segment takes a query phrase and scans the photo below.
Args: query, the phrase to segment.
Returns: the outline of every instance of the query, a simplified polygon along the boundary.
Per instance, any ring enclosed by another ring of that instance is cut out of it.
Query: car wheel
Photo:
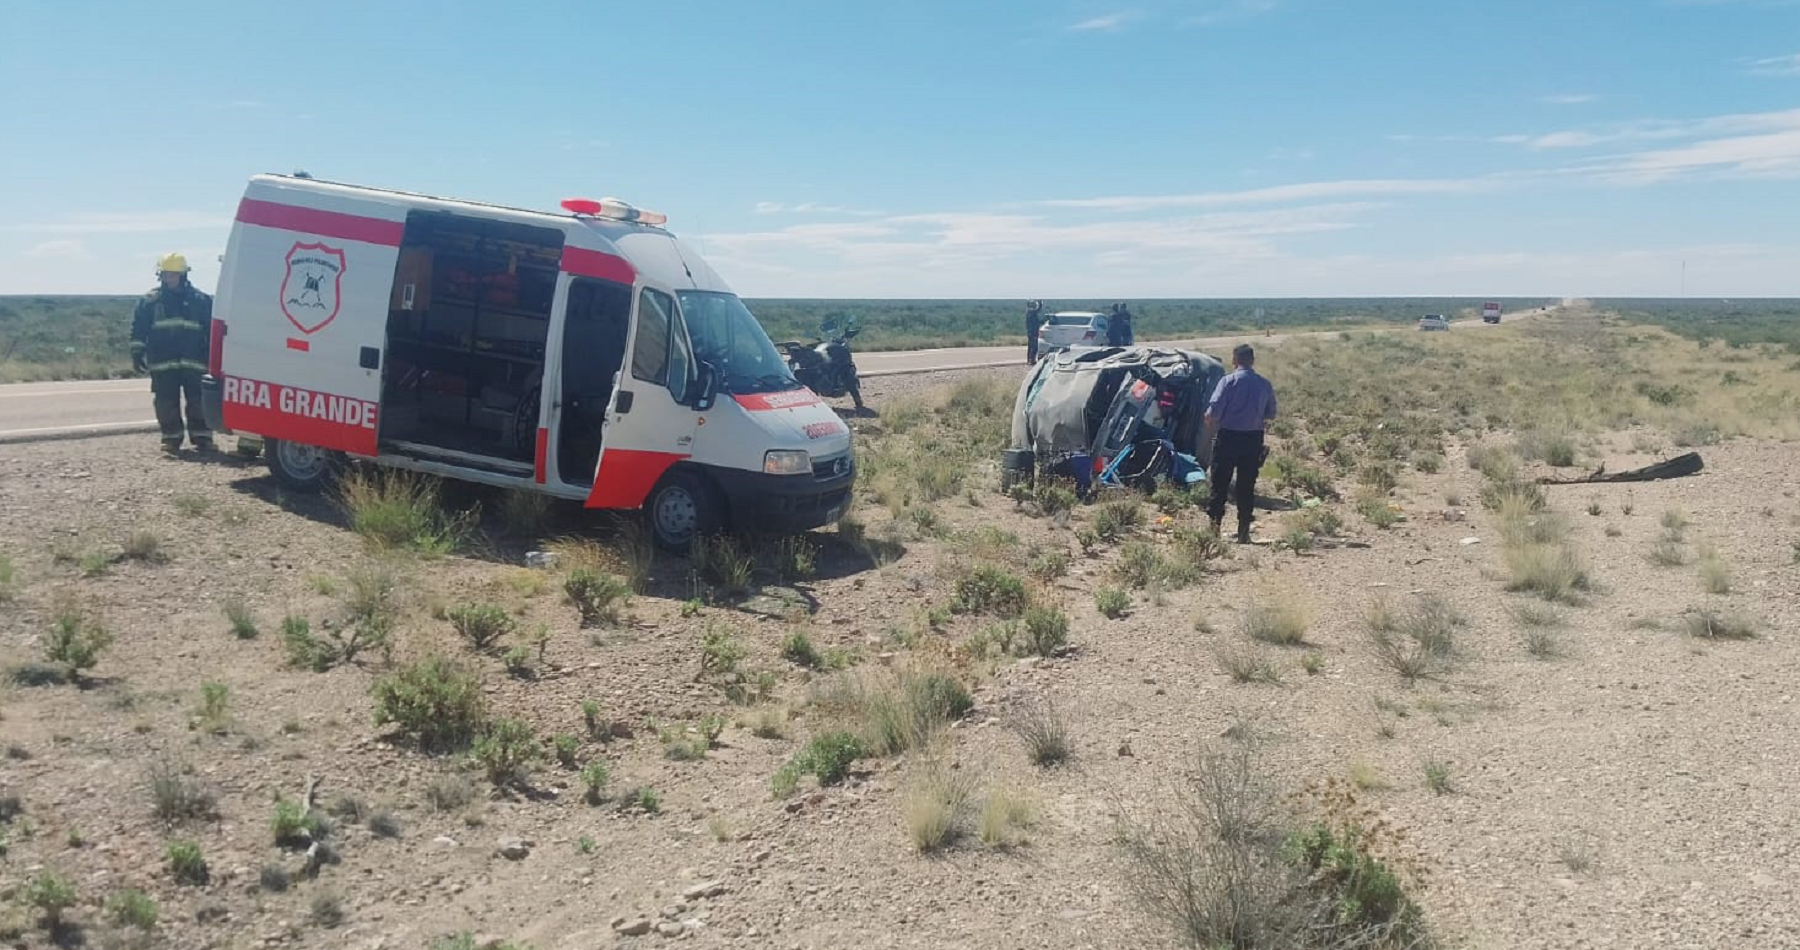
[[[677,471],[667,474],[652,492],[645,508],[649,529],[656,544],[671,553],[687,554],[695,538],[718,531],[724,520],[724,504],[717,491],[709,482],[692,473]]]
[[[283,487],[298,491],[312,493],[323,490],[335,482],[342,469],[343,457],[337,452],[286,440],[266,439],[264,445],[264,451],[271,473]]]

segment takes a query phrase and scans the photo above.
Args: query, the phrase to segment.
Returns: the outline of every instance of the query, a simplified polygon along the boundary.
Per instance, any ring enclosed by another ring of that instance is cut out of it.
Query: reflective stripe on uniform
[[[149,363],[147,368],[149,372],[153,373],[176,370],[190,370],[204,372],[208,369],[204,362],[180,359]]]
[[[202,330],[201,323],[184,319],[163,319],[152,322],[151,330],[189,330],[197,332]]]

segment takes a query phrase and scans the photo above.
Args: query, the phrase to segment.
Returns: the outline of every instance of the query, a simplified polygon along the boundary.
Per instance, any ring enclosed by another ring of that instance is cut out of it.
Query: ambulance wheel
[[[665,476],[652,492],[645,509],[651,534],[657,544],[672,553],[686,554],[695,538],[718,531],[723,522],[724,506],[716,489],[702,478],[691,473],[676,471]]]
[[[334,482],[341,468],[341,458],[338,453],[308,445],[283,440],[267,439],[264,444],[264,451],[271,473],[283,487],[302,492],[319,492]]]

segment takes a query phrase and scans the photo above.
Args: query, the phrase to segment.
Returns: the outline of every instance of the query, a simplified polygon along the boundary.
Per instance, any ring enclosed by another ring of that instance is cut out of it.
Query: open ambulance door
[[[710,483],[695,473],[670,469],[691,456],[695,430],[704,423],[714,384],[710,369],[697,366],[689,338],[672,294],[644,286],[637,289],[627,353],[606,414],[603,444],[587,507],[625,510],[649,506],[650,526],[658,541],[667,547],[684,550],[695,535],[717,529],[723,515],[723,501]]]
[[[300,488],[328,476],[329,450],[367,456],[376,454],[386,323],[383,305],[389,299],[403,228],[402,222],[297,205],[277,187],[255,183],[240,205],[227,250],[216,303],[215,376],[221,380],[223,423],[230,429],[276,440],[269,457],[276,476]]]

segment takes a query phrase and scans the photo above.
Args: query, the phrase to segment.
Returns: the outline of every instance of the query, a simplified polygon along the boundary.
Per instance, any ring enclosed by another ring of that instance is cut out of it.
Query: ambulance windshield
[[[733,294],[716,292],[680,291],[677,296],[697,358],[711,363],[720,374],[720,390],[731,393],[777,392],[798,389],[801,385],[793,376],[786,362],[747,307]]]

